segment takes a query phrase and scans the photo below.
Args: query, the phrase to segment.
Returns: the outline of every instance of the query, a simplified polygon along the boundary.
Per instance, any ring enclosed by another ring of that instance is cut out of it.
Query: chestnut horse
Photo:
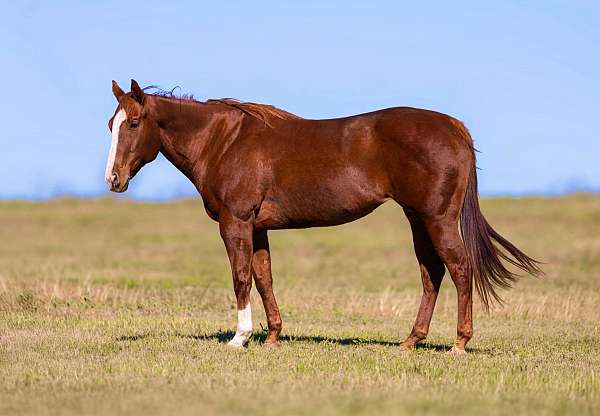
[[[229,345],[243,348],[252,333],[250,294],[253,277],[264,305],[268,324],[267,347],[277,347],[282,321],[272,287],[271,262],[267,230],[339,225],[363,217],[388,200],[393,200],[402,207],[412,229],[414,248],[420,268],[423,287],[422,299],[412,331],[401,344],[403,349],[411,349],[427,336],[437,296],[446,266],[457,289],[458,305],[457,339],[451,351],[462,354],[473,333],[472,312],[472,281],[486,308],[492,300],[501,301],[496,288],[509,288],[517,276],[503,265],[502,259],[533,275],[541,273],[537,263],[493,230],[480,212],[473,142],[463,123],[447,115],[422,109],[398,107],[338,119],[308,120],[271,106],[225,99],[204,102],[161,94],[148,94],[132,79],[130,93],[125,93],[114,80],[111,88],[119,104],[109,122],[112,138],[105,178],[112,191],[123,192],[140,168],[161,153],[194,184],[201,196],[208,215],[218,223],[231,265],[238,312],[237,330]]]

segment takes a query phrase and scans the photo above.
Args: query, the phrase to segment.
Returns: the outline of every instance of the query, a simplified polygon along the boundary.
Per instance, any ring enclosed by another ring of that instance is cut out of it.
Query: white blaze
[[[238,310],[238,319],[237,330],[235,335],[228,345],[235,347],[243,347],[248,341],[252,333],[252,320],[251,307],[249,302],[246,307],[242,310]]]
[[[119,135],[119,131],[122,123],[126,120],[127,116],[125,110],[121,109],[115,116],[113,119],[112,128],[112,140],[107,163],[105,173],[105,180],[110,186],[111,182],[111,178],[115,160],[117,150]]]

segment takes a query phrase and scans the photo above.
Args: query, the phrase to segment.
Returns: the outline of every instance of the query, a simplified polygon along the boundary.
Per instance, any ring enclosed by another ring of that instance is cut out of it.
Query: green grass
[[[546,278],[526,278],[505,295],[506,305],[487,314],[475,303],[475,335],[468,347],[469,355],[456,357],[445,353],[455,338],[456,293],[450,279],[445,279],[427,343],[411,353],[402,353],[397,345],[409,332],[420,300],[420,280],[406,220],[398,206],[387,204],[363,220],[337,228],[270,232],[276,292],[285,326],[280,350],[262,349],[266,321],[258,295],[253,291],[255,334],[247,349],[238,352],[224,346],[237,322],[228,262],[215,225],[206,216],[198,199],[158,204],[112,199],[0,203],[0,414],[90,414],[94,415],[133,414],[379,414],[600,414],[600,196],[578,195],[562,198],[484,199],[483,211],[495,228],[532,256],[545,261]]]

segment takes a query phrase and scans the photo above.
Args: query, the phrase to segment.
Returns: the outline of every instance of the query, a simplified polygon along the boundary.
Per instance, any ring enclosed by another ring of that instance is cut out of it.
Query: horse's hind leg
[[[410,334],[400,346],[404,349],[413,349],[416,343],[426,338],[428,333],[431,320],[439,290],[445,271],[444,264],[438,255],[432,243],[425,225],[419,216],[415,213],[409,210],[405,209],[405,213],[410,223],[413,236],[413,241],[415,253],[420,266],[423,288],[423,292],[420,305],[414,325]]]
[[[282,326],[282,322],[279,310],[272,288],[272,283],[271,260],[268,240],[267,231],[255,231],[253,237],[253,248],[254,252],[252,266],[255,283],[263,302],[267,319],[268,333],[264,346],[272,348],[277,347],[278,339]]]
[[[432,242],[438,254],[445,264],[450,273],[457,290],[458,308],[457,338],[454,346],[451,352],[460,353],[464,353],[466,344],[471,338],[473,333],[472,310],[472,275],[470,266],[464,245],[458,230],[458,219],[446,216],[428,218],[424,220],[427,229]]]

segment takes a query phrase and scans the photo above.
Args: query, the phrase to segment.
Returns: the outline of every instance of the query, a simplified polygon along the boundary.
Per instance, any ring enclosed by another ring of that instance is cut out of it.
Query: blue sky
[[[113,78],[126,87],[133,76],[143,85],[155,84],[167,89],[177,86],[200,99],[230,97],[273,104],[308,118],[324,118],[353,114],[396,105],[422,107],[448,113],[465,121],[477,143],[481,194],[553,194],[573,190],[600,190],[600,3],[567,1],[514,2],[367,2],[361,1],[245,2],[239,1],[217,2],[47,2],[2,2],[3,23],[0,28],[0,64],[3,81],[0,111],[4,133],[0,136],[0,198],[43,198],[61,195],[101,195],[107,192],[102,177],[111,139],[106,125],[116,106],[109,84]],[[162,157],[142,170],[127,191],[132,198],[160,199],[194,194],[193,186]]]

